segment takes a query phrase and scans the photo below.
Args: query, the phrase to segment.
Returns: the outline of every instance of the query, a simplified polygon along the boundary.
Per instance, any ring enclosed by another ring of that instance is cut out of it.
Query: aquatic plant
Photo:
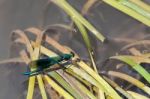
[[[130,51],[131,55],[122,54],[118,53],[120,55],[113,56],[108,59],[107,62],[110,62],[110,60],[116,61],[118,60],[122,63],[117,63],[116,67],[116,71],[113,70],[105,71],[102,69],[98,72],[94,57],[93,47],[89,38],[88,33],[86,29],[88,29],[97,39],[103,43],[105,43],[106,40],[109,41],[109,39],[104,37],[91,23],[78,12],[65,0],[50,0],[55,4],[67,13],[70,17],[79,30],[81,34],[86,46],[90,57],[90,61],[91,65],[85,62],[70,48],[61,44],[57,41],[48,35],[49,31],[51,31],[51,27],[42,30],[34,27],[28,28],[23,31],[21,30],[16,30],[12,32],[12,37],[17,36],[12,42],[17,43],[24,45],[26,49],[23,49],[19,52],[20,54],[19,58],[15,58],[10,60],[1,62],[1,63],[5,63],[14,61],[23,62],[27,64],[27,68],[30,61],[38,60],[43,55],[48,57],[51,56],[58,56],[58,53],[52,50],[47,48],[48,47],[43,44],[46,43],[54,49],[55,49],[60,53],[67,53],[74,52],[76,56],[72,58],[73,62],[69,64],[66,64],[66,69],[63,69],[47,71],[43,75],[43,73],[33,76],[29,76],[28,89],[26,99],[32,99],[35,88],[36,81],[38,83],[42,98],[43,99],[47,99],[49,94],[52,99],[60,98],[71,99],[89,99],[87,98],[96,99],[121,99],[125,97],[129,99],[147,99],[150,94],[150,90],[149,86],[150,80],[150,75],[148,70],[143,67],[142,63],[150,64],[150,53],[142,53],[136,49],[135,45],[141,45],[142,40],[138,42],[131,43],[122,48],[121,51]],[[124,12],[147,25],[150,26],[149,14],[148,7],[150,6],[142,6],[147,5],[139,0],[136,0],[140,2],[136,2],[133,0],[103,0],[103,1]],[[119,85],[119,83],[115,82],[117,80],[111,79],[111,77],[123,79],[123,80],[128,82],[140,89],[141,89],[148,95],[146,96],[139,94],[135,91],[128,90],[121,87],[124,85]],[[118,72],[117,70],[126,66],[133,67],[129,69],[135,69],[136,73],[141,75],[145,80],[143,83],[140,79],[132,77],[131,75],[122,72]],[[87,13],[89,8],[98,0],[89,0],[84,7],[83,14]],[[66,25],[58,24],[54,26],[56,26],[71,30],[72,32],[72,28]],[[35,66],[30,68],[31,72],[35,70],[37,66]],[[54,88],[54,92],[58,92],[60,94],[51,94]],[[29,35],[34,35],[35,39],[31,39]],[[54,67],[58,67],[57,63]],[[74,61],[78,59],[81,61]],[[146,41],[150,44],[149,40]],[[146,42],[143,43],[146,44]]]

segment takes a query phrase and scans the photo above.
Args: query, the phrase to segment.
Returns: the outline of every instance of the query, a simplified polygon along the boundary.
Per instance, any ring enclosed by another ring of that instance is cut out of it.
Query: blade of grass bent
[[[14,63],[19,62],[20,63],[25,62],[19,57],[16,57],[8,59],[4,60],[2,60],[1,59],[0,64],[10,63]]]
[[[87,32],[83,25],[78,21],[75,19],[74,21],[80,32],[85,43],[87,47],[90,51],[92,50],[91,43]]]
[[[31,59],[32,60],[36,60],[38,57],[39,55],[40,41],[41,43],[40,39],[41,35],[39,34],[37,38],[36,43],[38,46],[37,45],[33,52],[32,47],[29,40],[24,33],[24,32],[17,30],[18,31],[14,31],[22,37],[18,40],[22,42],[23,40],[23,42],[27,47],[27,49],[30,55]],[[28,88],[27,99],[32,99],[34,90],[35,78],[36,77],[32,77],[30,78],[29,79],[29,84]],[[41,92],[42,92],[41,94],[43,98],[44,99],[48,99],[46,97],[46,93],[43,93],[45,92],[44,87],[41,82],[43,81],[41,79],[43,78],[39,77],[38,76],[38,80],[40,83],[39,84]],[[31,68],[31,72],[32,71],[36,68]]]
[[[29,41],[29,40],[23,31],[17,30],[13,32],[17,34],[22,38],[20,39],[22,39],[26,42],[25,45],[27,46],[27,50],[28,50],[31,57],[32,57],[33,52],[34,52],[32,47]],[[35,81],[35,77],[30,77],[29,79],[29,83],[28,88],[27,97],[26,98],[28,99],[32,99],[34,90]],[[33,56],[34,58],[34,55]],[[25,59],[25,61],[26,61],[26,60]]]
[[[83,16],[76,11],[72,6],[67,3],[67,1],[63,0],[51,0],[52,2],[61,8],[66,11],[67,14],[71,17],[72,17],[73,21],[76,20],[77,20],[82,23],[85,27],[93,33],[99,40],[103,42],[105,39],[105,37],[94,27],[84,18],[83,17]]]
[[[46,42],[50,44],[52,46],[57,49],[61,49],[62,50],[66,53],[68,52],[68,50],[67,50],[60,45],[60,44],[50,37],[46,35],[46,39],[45,37]],[[36,35],[38,35],[40,31],[41,33],[42,31],[37,28],[33,27],[26,30],[28,31],[33,34]],[[29,31],[34,31],[32,30],[36,31],[38,32],[31,32]],[[34,42],[34,44],[35,44],[35,43]],[[69,53],[70,53],[71,52],[69,52]]]
[[[35,76],[29,78],[29,83],[28,90],[27,99],[32,99],[34,90],[35,80]],[[47,99],[46,93],[44,87],[44,86],[41,75],[38,75],[37,77],[40,89],[42,97],[42,99]],[[30,60],[28,58],[27,53],[26,55],[25,51],[21,51],[20,56],[21,54],[22,59],[28,64]]]
[[[26,99],[32,99],[33,97],[34,88],[35,82],[35,76],[31,77],[29,77],[29,81],[28,90],[27,94]],[[21,57],[24,61],[27,65],[30,61],[30,59],[28,57],[26,52],[24,51],[26,50],[24,50],[20,52]]]
[[[79,29],[80,33],[81,33],[83,38],[88,50],[89,54],[92,64],[93,67],[96,73],[97,72],[98,73],[96,65],[94,59],[93,54],[92,56],[93,50],[92,49],[90,40],[86,30],[82,24],[78,21],[75,19],[74,21],[75,23]]]
[[[108,74],[109,75],[117,77],[125,80],[129,82],[138,87],[144,91],[148,94],[150,95],[150,88],[143,83],[136,79],[126,74],[118,72],[113,71],[109,71]]]
[[[136,63],[133,59],[128,56],[122,55],[118,56],[114,56],[109,58],[111,59],[115,59],[120,60],[130,65],[130,67],[131,65],[133,69],[134,69],[146,79],[144,80],[147,80],[150,84],[150,74],[140,65]]]
[[[23,31],[19,30],[14,30],[16,31],[11,32],[20,36],[20,40],[21,39],[24,41],[27,48],[27,52],[28,51],[30,55],[32,55],[33,51],[32,44],[31,46],[30,42],[28,38]],[[30,57],[31,57],[32,56],[30,56]]]
[[[81,12],[82,12],[83,15],[86,15],[91,7],[95,4],[97,0],[87,0],[87,1],[84,5]]]
[[[145,44],[146,45],[150,45],[150,40],[139,40],[141,41],[136,41],[132,43],[128,44],[122,48],[121,47],[121,51],[125,50],[133,46],[144,45]]]

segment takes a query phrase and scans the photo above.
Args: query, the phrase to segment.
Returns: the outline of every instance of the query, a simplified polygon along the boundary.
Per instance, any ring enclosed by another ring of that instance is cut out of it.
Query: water
[[[1,45],[0,52],[0,60],[7,59],[10,55],[14,56],[16,52],[10,50],[10,47],[12,43],[10,39],[10,32],[16,29],[25,29],[29,27],[40,27],[44,28],[47,25],[57,23],[68,23],[71,21],[70,20],[66,14],[62,11],[61,11],[55,6],[51,4],[44,13],[45,5],[46,7],[47,0],[0,0],[0,47]],[[135,20],[119,11],[103,3],[92,8],[86,18],[90,20],[90,22],[107,37],[112,38],[123,38],[121,37],[132,39],[140,39],[149,34],[149,32],[145,31],[149,28],[148,27]],[[1,65],[0,70],[1,75],[0,76],[0,99],[23,99],[24,95],[20,94],[22,93],[26,94],[26,84],[27,77],[22,77],[21,73],[26,70],[26,67],[22,64],[17,64],[11,65],[7,64],[5,65]],[[95,40],[94,36],[92,35],[91,34],[93,46],[94,45],[95,45],[94,50],[98,53],[96,57],[97,61],[97,62],[102,61],[110,56],[115,55],[115,53],[124,45],[119,42],[110,43],[102,45],[99,41]],[[80,56],[84,58],[88,58],[88,57],[85,51],[86,50],[83,42],[82,38],[77,35],[73,35],[77,38],[71,39],[70,38],[67,33],[63,35],[61,35],[61,43],[63,44],[70,45],[70,47],[76,51]],[[77,0],[72,0],[70,1],[73,6],[78,7],[78,11],[81,7],[85,0],[81,1]]]

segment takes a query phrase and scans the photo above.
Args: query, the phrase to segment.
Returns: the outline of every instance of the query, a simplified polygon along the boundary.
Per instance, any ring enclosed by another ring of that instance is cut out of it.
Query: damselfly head
[[[74,53],[72,52],[69,54],[62,54],[61,57],[63,60],[70,60],[73,56],[74,58]]]
[[[74,52],[71,51],[70,53],[72,56],[73,58],[75,56]]]

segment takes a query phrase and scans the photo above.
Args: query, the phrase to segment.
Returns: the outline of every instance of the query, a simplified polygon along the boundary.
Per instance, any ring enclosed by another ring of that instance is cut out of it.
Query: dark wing
[[[50,66],[56,63],[55,62],[52,58],[47,57],[49,58],[46,58],[40,59],[33,61],[32,60],[29,64],[30,67],[35,67],[42,66],[40,67]]]

